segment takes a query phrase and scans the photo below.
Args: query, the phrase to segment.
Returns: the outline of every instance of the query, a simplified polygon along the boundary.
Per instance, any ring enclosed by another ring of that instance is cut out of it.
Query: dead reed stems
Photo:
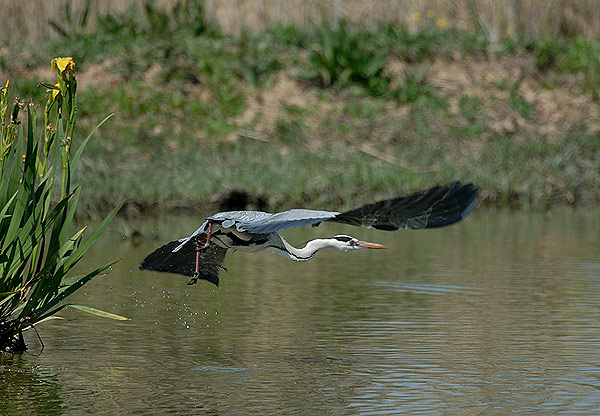
[[[589,38],[600,38],[600,3],[596,0],[384,0],[371,1],[351,0],[205,0],[204,5],[207,19],[216,21],[225,32],[238,34],[243,28],[258,31],[278,23],[307,26],[319,23],[324,20],[334,22],[344,18],[359,22],[395,22],[416,30],[425,25],[438,23],[448,27],[469,30],[482,30],[492,42],[521,32],[534,38],[546,36],[573,36],[582,35]],[[70,5],[72,16],[83,12],[87,0],[31,0],[20,2],[9,0],[0,0],[0,19],[2,26],[0,33],[0,43],[3,46],[38,42],[56,34],[47,22],[67,23],[64,13],[66,1]],[[143,0],[105,0],[93,2],[92,15],[118,14],[131,7],[141,8]],[[178,0],[154,0],[155,7],[171,9]],[[93,30],[93,17],[86,29]]]

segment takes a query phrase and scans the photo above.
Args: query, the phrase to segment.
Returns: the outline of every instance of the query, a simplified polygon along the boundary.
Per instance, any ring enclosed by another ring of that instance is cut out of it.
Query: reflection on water
[[[310,238],[345,233],[393,247],[385,251],[353,253],[321,252],[309,263],[294,263],[269,253],[227,255],[228,273],[223,273],[219,290],[207,282],[186,286],[187,278],[136,270],[140,259],[164,241],[190,233],[201,221],[189,217],[130,225],[152,238],[137,246],[109,232],[93,251],[90,266],[123,256],[110,275],[87,285],[72,301],[113,311],[133,319],[119,323],[72,311],[61,313],[65,320],[49,322],[38,329],[47,347],[40,356],[35,333],[26,334],[31,351],[11,357],[0,357],[0,414],[143,414],[147,413],[198,414],[534,414],[600,414],[600,212],[556,210],[549,215],[478,211],[463,223],[446,229],[389,233],[336,226],[292,230],[284,235],[297,244]]]

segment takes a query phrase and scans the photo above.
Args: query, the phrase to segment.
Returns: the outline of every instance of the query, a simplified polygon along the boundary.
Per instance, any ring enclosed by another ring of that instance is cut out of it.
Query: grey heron
[[[231,211],[218,213],[206,218],[205,222],[190,236],[167,243],[148,255],[140,265],[140,269],[174,273],[191,277],[190,285],[196,283],[198,279],[204,279],[218,286],[220,269],[224,269],[224,258],[228,249],[256,252],[266,250],[296,261],[309,261],[321,249],[330,248],[346,251],[354,251],[366,249],[382,249],[387,247],[379,244],[362,241],[348,235],[337,235],[333,237],[310,240],[301,248],[294,247],[278,234],[280,230],[308,225],[317,226],[323,222],[333,222],[382,230],[415,229],[435,228],[450,225],[466,217],[476,205],[479,189],[472,184],[463,185],[458,181],[441,186],[436,186],[424,191],[405,196],[373,203],[347,212],[336,212],[302,209],[294,209],[277,213],[268,213],[260,211]]]

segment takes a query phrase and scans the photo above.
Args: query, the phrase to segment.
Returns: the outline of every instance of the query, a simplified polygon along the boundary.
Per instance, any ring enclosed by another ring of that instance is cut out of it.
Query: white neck
[[[312,259],[319,250],[327,248],[336,248],[342,250],[344,249],[336,239],[315,239],[308,242],[306,244],[303,248],[297,248],[288,243],[284,238],[280,236],[280,243],[267,248],[270,251],[286,258],[297,261],[307,261]]]

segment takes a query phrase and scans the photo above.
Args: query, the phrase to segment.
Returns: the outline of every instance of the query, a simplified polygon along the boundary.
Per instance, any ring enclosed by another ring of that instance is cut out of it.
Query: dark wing
[[[479,189],[471,184],[462,185],[459,181],[441,186],[436,186],[427,190],[407,196],[374,203],[337,215],[329,221],[384,230],[436,228],[452,224],[466,217],[476,205]]]
[[[140,270],[150,270],[180,274],[187,276],[193,276],[195,269],[195,249],[193,241],[183,245],[177,252],[171,251],[180,244],[180,240],[176,240],[168,243],[148,255],[143,261],[140,266]],[[220,269],[224,268],[224,259],[227,249],[220,247],[213,243],[208,247],[201,251],[199,264],[200,274],[198,278],[207,280],[218,286],[219,282],[219,273]]]

